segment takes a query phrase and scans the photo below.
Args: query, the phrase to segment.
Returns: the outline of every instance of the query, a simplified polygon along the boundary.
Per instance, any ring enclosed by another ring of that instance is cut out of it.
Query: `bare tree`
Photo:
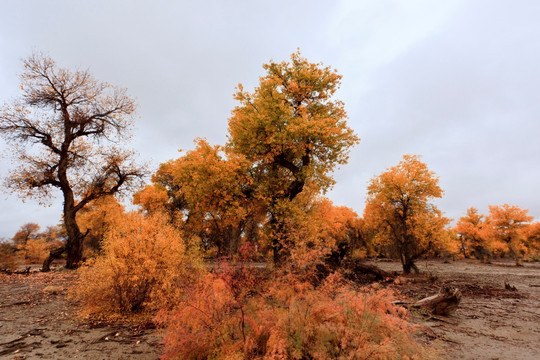
[[[128,138],[130,125],[135,108],[134,100],[127,96],[125,90],[114,87],[107,83],[96,81],[88,71],[71,71],[58,67],[54,61],[45,55],[35,54],[24,61],[24,71],[21,76],[22,98],[0,108],[0,133],[8,142],[18,165],[6,179],[6,186],[15,190],[23,197],[34,197],[46,204],[51,197],[53,189],[59,189],[63,197],[63,219],[67,233],[67,240],[63,247],[52,250],[43,265],[43,271],[48,271],[52,260],[67,252],[66,268],[75,268],[81,263],[83,238],[87,235],[81,232],[76,220],[76,214],[92,200],[128,190],[144,178],[145,170],[133,161],[133,152],[121,148],[120,144]]]

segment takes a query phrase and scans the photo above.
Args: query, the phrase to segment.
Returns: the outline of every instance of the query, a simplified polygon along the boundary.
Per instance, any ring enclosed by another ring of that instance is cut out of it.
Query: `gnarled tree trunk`
[[[46,272],[50,271],[50,266],[53,261],[58,258],[66,251],[66,247],[62,245],[62,247],[51,250],[48,256],[43,263],[41,271]]]

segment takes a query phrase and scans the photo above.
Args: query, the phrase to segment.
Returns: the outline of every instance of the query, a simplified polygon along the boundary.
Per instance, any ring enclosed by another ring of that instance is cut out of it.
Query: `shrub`
[[[18,264],[18,260],[15,253],[17,248],[11,243],[4,242],[0,242],[0,270],[14,271]]]
[[[24,262],[32,264],[41,263],[46,259],[49,254],[50,245],[43,239],[38,238],[28,240],[24,243],[17,246],[18,247],[20,256],[24,259]]]
[[[84,314],[111,318],[137,315],[148,316],[158,309],[169,307],[182,289],[182,284],[188,284],[193,277],[195,268],[191,258],[187,256],[185,247],[177,231],[167,223],[163,215],[155,214],[146,218],[137,213],[128,213],[118,219],[117,223],[106,233],[103,245],[103,254],[89,262],[79,270],[79,278],[72,295],[82,302]]]
[[[246,269],[239,271],[228,270],[209,274],[202,278],[166,321],[167,331],[165,338],[165,359],[355,359],[359,358],[386,359],[429,358],[430,356],[424,348],[414,342],[410,334],[412,329],[405,319],[407,311],[391,304],[389,293],[382,291],[374,293],[358,292],[336,275],[330,276],[320,287],[315,288],[308,283],[298,280],[292,275],[275,278],[263,285],[258,280],[259,288],[253,287],[253,291],[240,291],[238,280],[243,277],[247,286],[252,280],[245,276]]]

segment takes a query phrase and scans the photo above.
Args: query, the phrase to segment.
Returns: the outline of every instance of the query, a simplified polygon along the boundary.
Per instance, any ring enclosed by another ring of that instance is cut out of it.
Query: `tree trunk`
[[[67,255],[66,260],[66,268],[71,269],[77,268],[80,264],[82,259],[83,241],[86,234],[81,234],[79,227],[76,221],[76,213],[73,206],[66,204],[64,207],[64,223],[68,236],[66,244],[66,251]]]
[[[74,238],[71,242],[69,238],[66,247],[67,247],[66,266],[67,269],[74,269],[80,266],[82,259],[83,242],[84,236],[80,234]]]
[[[53,260],[57,259],[58,258],[66,251],[66,247],[62,245],[62,247],[55,249],[51,250],[48,256],[43,263],[41,271],[46,272],[50,271],[50,266]]]
[[[283,248],[282,240],[283,232],[283,228],[282,223],[278,220],[276,215],[272,213],[270,220],[270,228],[272,232],[272,236],[271,243],[273,255],[273,261],[275,266],[279,266],[281,264],[283,256],[282,252]]]
[[[420,273],[420,272],[413,259],[407,259],[403,262],[402,260],[403,272],[405,274],[410,274],[413,269],[416,274]]]

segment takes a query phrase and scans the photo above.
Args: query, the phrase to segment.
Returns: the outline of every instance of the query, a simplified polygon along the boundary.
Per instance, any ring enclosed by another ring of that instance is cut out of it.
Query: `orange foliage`
[[[7,271],[14,271],[19,263],[19,259],[16,255],[16,247],[13,243],[3,242],[0,239],[0,271],[6,270]]]
[[[24,260],[25,263],[38,264],[43,262],[47,258],[49,251],[50,247],[48,243],[43,239],[40,238],[28,240],[23,244],[17,246],[21,256]]]
[[[108,196],[94,201],[77,213],[77,219],[81,232],[86,234],[83,244],[83,258],[89,258],[95,256],[101,249],[101,245],[106,233],[109,231],[110,227],[118,223],[124,212],[124,208],[114,196]]]
[[[276,276],[266,282],[253,276],[253,269],[228,267],[217,271],[202,278],[166,321],[165,350],[164,359],[333,359],[370,358],[374,359],[407,358],[420,359],[429,358],[429,354],[411,338],[410,333],[412,329],[404,319],[407,315],[406,310],[390,304],[391,294],[384,291],[373,293],[358,292],[336,275],[330,276],[319,289],[299,280],[293,275]]]
[[[540,222],[536,222],[527,226],[526,231],[525,230],[527,240],[525,244],[529,250],[527,251],[531,258],[535,259],[540,260]]]
[[[236,253],[241,243],[241,237],[252,219],[258,215],[253,202],[248,201],[245,191],[252,181],[247,175],[248,164],[242,156],[226,152],[222,146],[212,146],[202,139],[198,139],[194,150],[188,152],[181,158],[164,163],[152,178],[154,185],[146,188],[136,196],[135,203],[142,206],[144,210],[150,213],[155,210],[164,209],[170,216],[172,221],[180,227],[187,238],[196,237],[200,238],[206,247],[216,246],[220,255],[231,255]]]
[[[484,262],[496,249],[491,242],[488,236],[488,232],[489,220],[483,215],[478,213],[478,209],[472,207],[467,210],[467,214],[459,219],[455,227],[456,232],[460,238],[461,246],[460,250],[464,256],[468,257],[472,255]]]
[[[4,255],[9,263],[13,265],[20,262],[28,264],[35,264],[43,262],[48,255],[50,249],[57,247],[61,245],[61,235],[58,227],[49,226],[45,231],[40,232],[40,226],[35,223],[25,223],[15,234],[11,240],[11,244],[7,243],[4,246]],[[12,256],[16,258],[14,261]]]
[[[188,254],[177,230],[167,224],[165,216],[157,213],[146,218],[136,213],[128,213],[118,218],[114,225],[106,232],[103,244],[103,254],[79,269],[79,278],[72,295],[82,302],[83,313],[106,317],[128,316],[134,314],[147,315],[158,309],[167,308],[179,295],[183,286],[187,285],[196,274],[195,259],[192,254]]]
[[[160,186],[156,184],[152,185],[148,185],[141,190],[134,194],[133,199],[133,204],[138,205],[147,213],[163,212],[167,211],[170,206],[167,191]],[[170,209],[171,213],[174,212],[174,209]],[[153,182],[155,177],[159,175],[156,174],[153,178]]]
[[[520,265],[525,254],[534,254],[538,249],[538,233],[540,233],[538,223],[528,224],[534,218],[527,215],[528,211],[515,206],[505,204],[501,206],[489,206],[489,216],[480,215],[474,207],[467,210],[467,216],[461,217],[456,225],[455,229],[461,238],[462,250],[466,256],[473,254],[478,257],[483,261],[492,254],[497,254],[502,255],[507,254],[514,258],[516,265]]]
[[[521,264],[523,256],[527,251],[527,224],[534,218],[527,215],[528,210],[511,205],[505,204],[500,206],[489,206],[489,226],[487,229],[487,235],[494,246],[510,254],[514,259],[517,265]]]
[[[436,198],[442,197],[443,192],[438,184],[438,179],[433,172],[428,169],[426,164],[420,161],[419,156],[405,155],[400,163],[372,179],[368,188],[368,197],[364,217],[368,225],[376,234],[375,240],[381,246],[386,247],[401,260],[404,272],[408,273],[413,269],[417,271],[414,261],[418,258],[436,249],[440,251],[448,245],[452,251],[452,242],[444,227],[450,222],[431,201]]]

